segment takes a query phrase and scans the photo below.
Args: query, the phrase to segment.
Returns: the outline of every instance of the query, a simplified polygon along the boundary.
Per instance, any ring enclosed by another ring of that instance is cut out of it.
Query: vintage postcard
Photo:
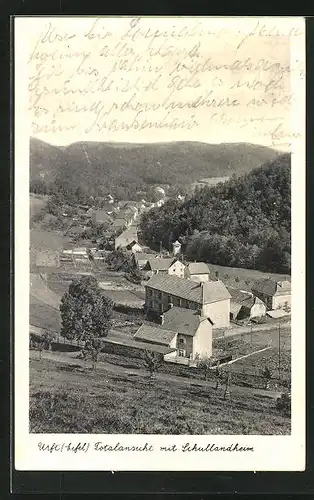
[[[15,468],[19,470],[204,471],[304,471],[305,465],[305,22],[303,18],[144,17],[18,17],[14,18],[15,154],[15,310],[14,352],[15,370]]]

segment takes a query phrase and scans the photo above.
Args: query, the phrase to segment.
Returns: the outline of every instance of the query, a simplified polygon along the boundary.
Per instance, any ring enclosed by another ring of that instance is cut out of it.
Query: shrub
[[[277,409],[282,413],[287,416],[291,416],[291,396],[289,393],[283,392],[279,398],[277,398],[276,405]]]

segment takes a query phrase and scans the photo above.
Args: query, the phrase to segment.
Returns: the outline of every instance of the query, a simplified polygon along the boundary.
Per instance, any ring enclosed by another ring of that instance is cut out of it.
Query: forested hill
[[[109,193],[119,199],[135,199],[137,193],[152,191],[156,185],[168,187],[170,196],[174,187],[183,193],[196,181],[203,178],[228,176],[245,173],[268,160],[275,158],[278,152],[272,149],[257,145],[243,143],[237,144],[208,144],[196,142],[178,142],[143,144],[121,143],[78,142],[65,147],[55,147],[33,138],[30,144],[31,188],[47,190],[53,188],[67,190],[73,193],[78,189],[85,192],[87,196],[102,196]]]
[[[291,200],[291,188],[290,175],[291,159],[290,154],[284,154],[245,175],[238,178],[233,177],[228,181],[213,187],[200,189],[189,199],[183,203],[170,200],[161,208],[152,210],[143,216],[141,227],[144,238],[149,245],[158,248],[161,240],[165,247],[169,248],[172,242],[178,239],[182,242],[185,256],[190,259],[205,261],[215,264],[237,267],[253,268],[271,272],[289,273],[291,248],[290,240]]]

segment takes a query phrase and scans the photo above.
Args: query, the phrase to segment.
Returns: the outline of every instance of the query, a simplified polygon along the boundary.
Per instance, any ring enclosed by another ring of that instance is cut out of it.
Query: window
[[[179,337],[179,343],[181,344],[185,344],[186,342],[185,338],[181,337],[180,339]]]
[[[147,291],[147,296],[150,297],[152,296],[152,290],[148,288]]]
[[[162,293],[160,292],[158,292],[158,299],[162,300],[161,299],[162,297]]]
[[[179,356],[184,357],[185,357],[185,350],[181,349],[180,348],[178,354],[179,352]]]

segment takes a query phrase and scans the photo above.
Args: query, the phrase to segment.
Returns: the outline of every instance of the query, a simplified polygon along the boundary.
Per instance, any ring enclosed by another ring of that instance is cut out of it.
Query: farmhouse
[[[230,320],[230,294],[224,284],[220,280],[201,283],[196,283],[191,280],[181,279],[176,276],[165,273],[157,273],[145,285],[146,292],[145,299],[145,308],[148,313],[161,314],[168,310],[173,306],[185,308],[197,311],[202,316],[211,319],[214,328],[228,327]]]
[[[209,277],[210,271],[206,263],[202,262],[196,262],[192,263],[189,263],[186,268],[185,275],[186,278],[198,282],[204,282],[209,281]]]
[[[277,281],[271,278],[256,281],[252,287],[252,293],[260,299],[266,304],[267,310],[271,310],[285,308],[291,308],[291,282],[287,280],[281,281]]]
[[[120,235],[115,238],[115,249],[119,249],[118,248],[131,250],[135,243],[136,244],[138,245],[138,239],[137,232],[136,228],[131,228],[123,231]]]
[[[153,325],[143,324],[133,337],[138,341],[161,345],[174,349],[171,356],[177,356],[192,359],[198,359],[212,356],[212,323],[210,319],[202,317],[195,311],[178,307],[174,307],[162,315],[162,321],[161,325]]]
[[[266,312],[266,305],[259,298],[254,296],[252,293],[242,291],[230,287],[228,290],[231,295],[230,314],[230,319],[236,319],[240,320],[246,318],[256,318],[265,316]]]
[[[144,269],[152,274],[152,275],[160,273],[166,273],[170,275],[175,275],[181,278],[184,278],[184,274],[185,266],[182,262],[174,258],[158,258],[150,258],[147,263]]]

